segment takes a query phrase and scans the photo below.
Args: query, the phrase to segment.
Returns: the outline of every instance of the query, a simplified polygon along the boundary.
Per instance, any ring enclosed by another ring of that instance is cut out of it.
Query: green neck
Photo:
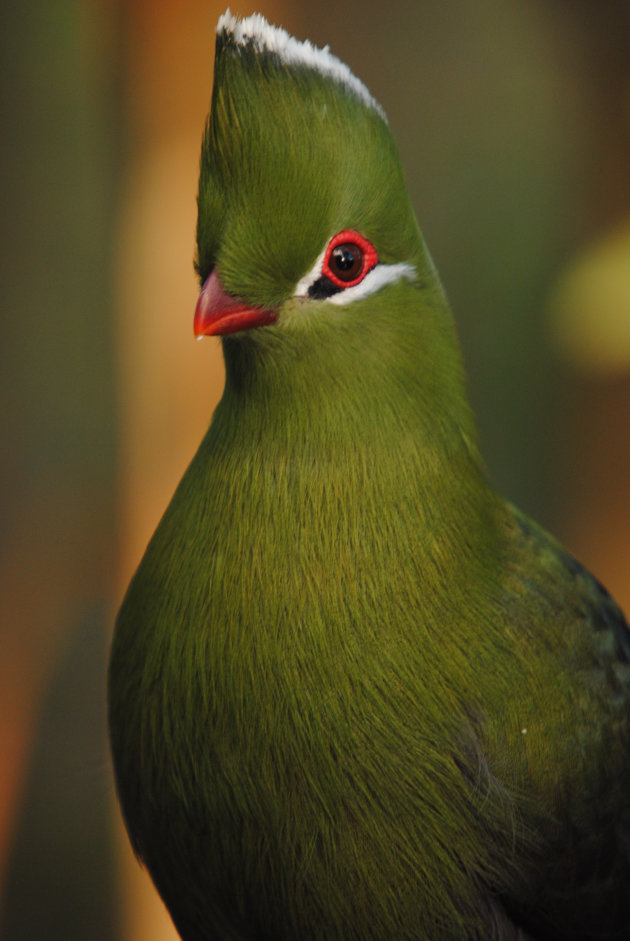
[[[395,285],[377,305],[372,300],[360,329],[351,320],[362,312],[335,311],[336,321],[326,325],[321,316],[313,319],[313,329],[261,329],[225,342],[226,388],[199,456],[198,470],[206,479],[204,502],[215,500],[217,473],[225,479],[249,514],[266,519],[265,532],[286,526],[287,532],[277,539],[292,545],[299,531],[319,534],[308,551],[332,560],[349,545],[386,565],[392,542],[378,521],[395,520],[397,552],[419,571],[418,584],[435,577],[436,558],[444,578],[454,564],[461,574],[495,540],[492,505],[476,443],[476,430],[464,393],[459,350],[444,303],[418,306],[422,294],[410,285]],[[327,519],[344,520],[336,534],[324,532]],[[219,509],[222,518],[233,512],[223,505]]]
[[[263,439],[284,451],[308,447],[324,457],[361,451],[386,453],[390,462],[397,462],[395,448],[405,446],[416,448],[424,466],[465,455],[467,461],[481,466],[476,444],[476,427],[465,396],[462,365],[451,319],[442,296],[426,297],[417,287],[399,283],[372,300],[368,309],[334,308],[323,317],[320,310],[310,323],[302,321],[297,328],[260,328],[244,336],[225,339],[226,387],[214,424],[247,447]]]

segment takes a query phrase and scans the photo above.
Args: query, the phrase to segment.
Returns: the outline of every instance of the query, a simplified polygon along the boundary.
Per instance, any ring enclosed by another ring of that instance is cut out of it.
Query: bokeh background
[[[199,141],[210,98],[215,24],[224,4],[197,0],[22,0],[0,8],[1,117],[0,386],[0,934],[4,941],[161,941],[175,936],[147,877],[133,861],[119,822],[106,744],[103,691],[107,652],[117,605],[141,553],[207,425],[223,383],[219,341],[192,342],[192,317],[197,290],[192,267]],[[327,44],[361,76],[386,109],[401,150],[414,205],[455,309],[491,477],[500,489],[556,533],[630,609],[630,3],[619,0],[408,0],[399,3],[261,0],[258,7],[236,4],[238,14],[259,10],[300,37]]]

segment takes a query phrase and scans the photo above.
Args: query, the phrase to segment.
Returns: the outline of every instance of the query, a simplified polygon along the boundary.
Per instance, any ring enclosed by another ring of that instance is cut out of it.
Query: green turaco
[[[201,152],[196,263],[202,288],[193,323],[196,335],[221,335],[226,367],[225,389],[207,433],[146,550],[118,616],[109,672],[109,718],[118,794],[134,850],[148,870],[184,941],[459,941],[630,938],[630,634],[622,614],[602,586],[549,536],[492,490],[483,471],[450,308],[410,206],[396,148],[382,108],[350,70],[327,50],[296,40],[257,15],[239,21],[228,12],[218,22],[214,92]]]

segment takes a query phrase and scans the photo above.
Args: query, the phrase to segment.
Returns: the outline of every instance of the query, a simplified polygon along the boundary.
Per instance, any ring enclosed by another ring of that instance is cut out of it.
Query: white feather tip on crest
[[[365,104],[374,110],[386,121],[386,116],[380,104],[375,100],[366,87],[354,74],[349,67],[329,51],[329,47],[319,48],[307,40],[301,41],[290,35],[285,29],[271,25],[260,13],[241,19],[232,14],[228,8],[218,21],[216,30],[217,34],[224,33],[231,35],[237,45],[252,44],[260,53],[265,51],[275,54],[287,65],[299,65],[312,69],[344,86],[354,94]]]

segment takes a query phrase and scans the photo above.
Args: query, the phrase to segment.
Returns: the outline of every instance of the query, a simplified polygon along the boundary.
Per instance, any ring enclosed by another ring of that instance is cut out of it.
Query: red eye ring
[[[329,279],[336,286],[344,289],[360,283],[366,275],[378,262],[378,255],[373,245],[355,230],[343,230],[332,237],[327,247],[322,268],[322,275]],[[343,260],[345,271],[341,271],[339,265],[339,259]],[[352,249],[357,249],[356,256],[352,258]],[[333,266],[337,267],[337,273],[333,270]],[[333,256],[337,248],[337,254]]]

